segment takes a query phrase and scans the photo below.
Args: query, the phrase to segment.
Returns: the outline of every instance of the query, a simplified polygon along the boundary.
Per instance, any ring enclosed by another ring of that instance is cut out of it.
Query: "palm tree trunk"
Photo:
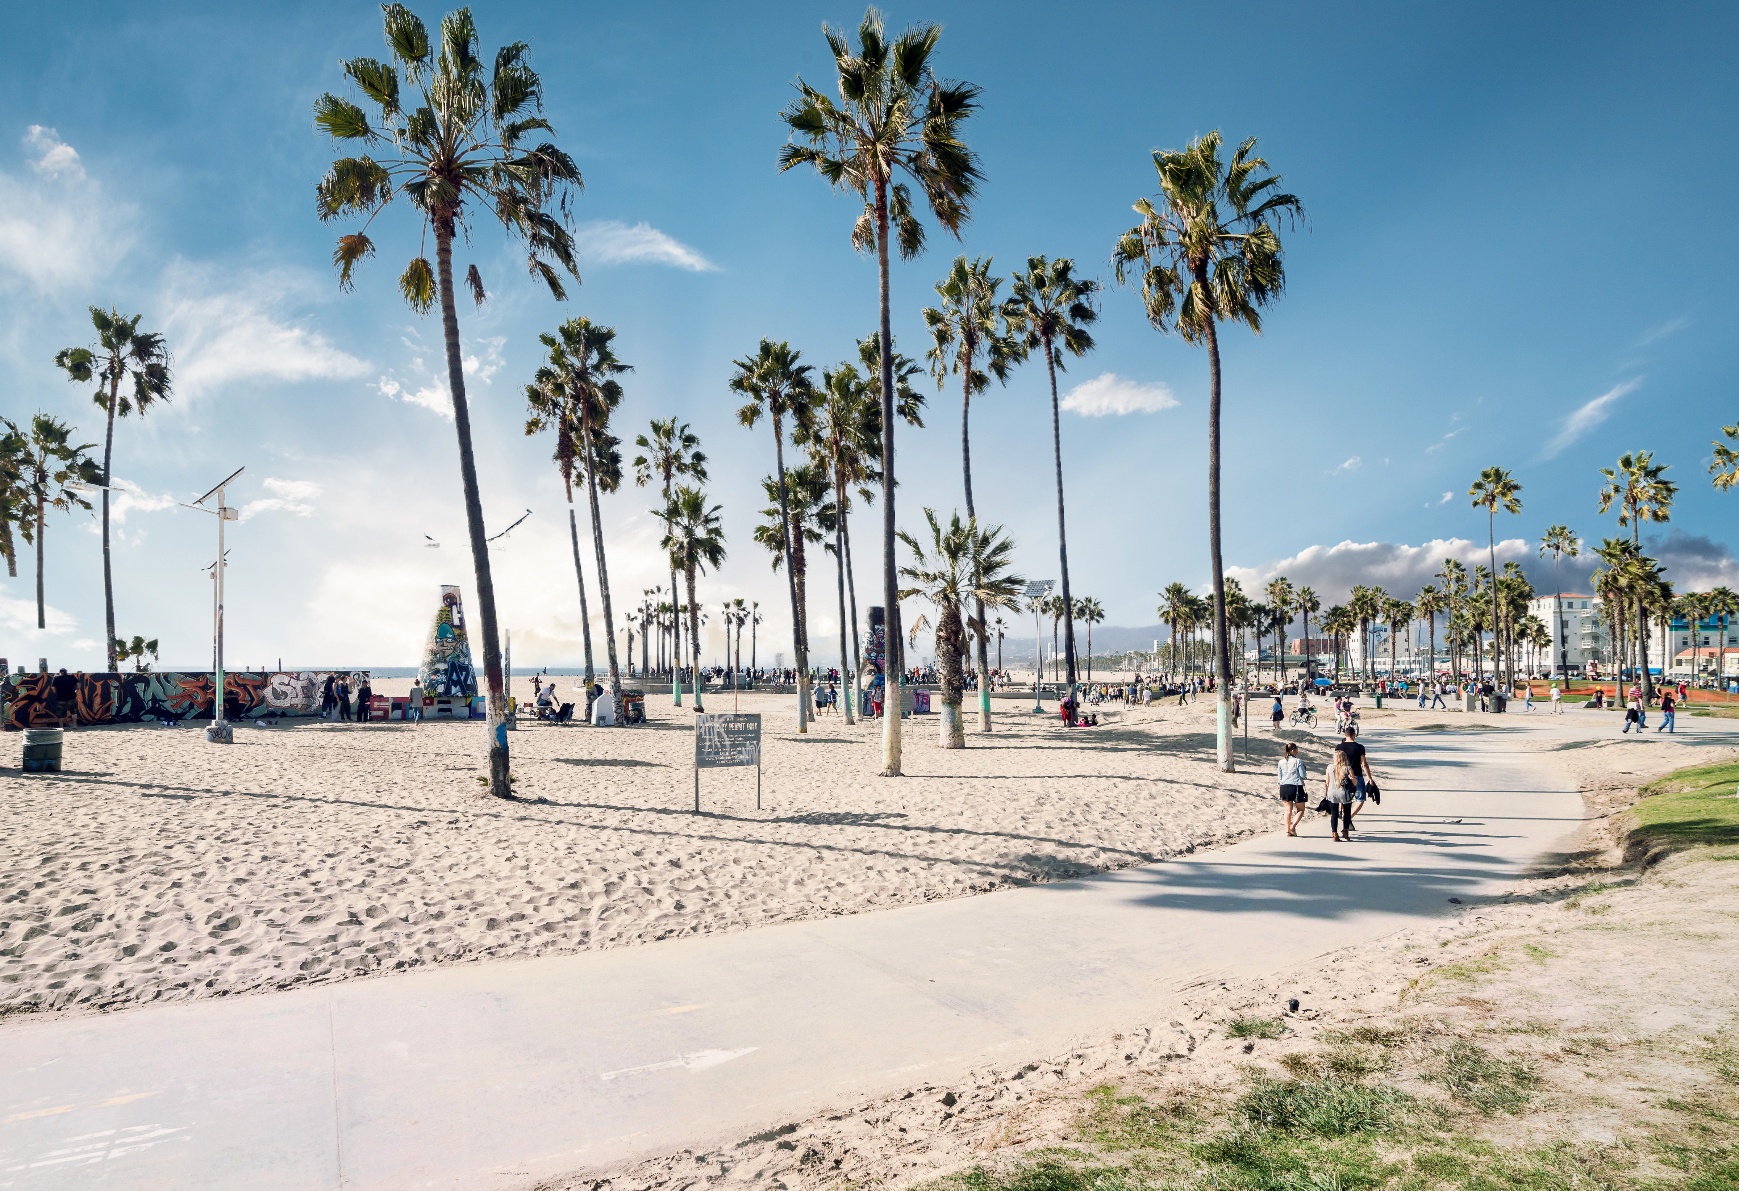
[[[571,546],[581,609],[581,623],[584,657],[584,682],[588,697],[594,680],[593,652],[589,621],[589,608],[586,594],[577,529],[577,522],[570,485],[568,495]]]
[[[807,704],[808,688],[805,632],[799,593],[799,580],[790,514],[785,466],[783,460],[782,420],[778,412],[772,409],[772,424],[775,435],[777,473],[782,540],[792,612],[794,655],[797,673],[797,732],[807,734],[808,714]]]
[[[591,430],[588,425],[585,429],[586,472],[592,532],[606,640],[612,703],[616,711],[616,723],[621,724],[621,677],[613,625],[613,616],[595,473]]]
[[[961,428],[964,493],[969,520],[975,524],[976,516],[971,475],[969,427],[970,385],[975,344],[969,335],[964,339],[962,353],[965,362],[962,371],[962,419]],[[979,730],[986,734],[992,730],[991,707],[987,675],[988,657],[983,600],[975,600],[973,620],[978,676]],[[981,581],[981,575],[974,573],[975,584]]]
[[[886,622],[887,664],[882,743],[883,777],[899,777],[902,773],[901,700],[898,684],[903,670],[902,635],[899,612],[896,546],[895,471],[895,415],[888,242],[889,226],[887,178],[875,178],[876,247],[878,260],[880,363],[881,367],[883,528],[883,588]]]
[[[941,747],[945,749],[964,749],[965,740],[961,711],[963,693],[962,652],[964,637],[959,608],[950,604],[939,609],[936,637],[936,658],[940,672],[941,701],[939,731]]]
[[[497,613],[485,527],[475,465],[452,278],[452,228],[439,219],[435,225],[442,320],[465,506],[478,598],[479,623],[487,691],[487,724],[489,735],[489,793],[497,798],[512,798],[506,725],[507,705],[497,625]]]
[[[689,638],[692,663],[694,711],[697,715],[703,713],[702,696],[702,681],[700,677],[701,658],[698,631],[699,625],[698,620],[699,612],[696,597],[696,571],[692,561],[685,567],[685,573],[689,612]]]
[[[1221,367],[1215,319],[1211,313],[1205,324],[1210,366],[1208,489],[1210,552],[1214,591],[1213,604],[1213,630],[1217,680],[1216,719],[1216,743],[1218,763],[1222,772],[1234,772],[1235,764],[1231,727],[1230,678],[1221,525]],[[1198,269],[1196,281],[1204,294],[1209,292],[1204,273]]]
[[[45,629],[45,585],[44,581],[45,565],[44,537],[45,527],[45,502],[40,494],[36,502],[35,519],[36,575],[36,597],[38,616],[38,630]]]
[[[1077,667],[1073,617],[1073,607],[1067,557],[1065,503],[1060,441],[1060,415],[1053,344],[1047,335],[1043,342],[1050,386],[1059,543],[1060,578],[1062,599],[1063,645],[1067,684],[1072,693],[1077,680]]]
[[[847,651],[846,561],[844,533],[845,485],[837,481],[835,485],[836,500],[835,545],[839,615],[839,642],[841,663],[844,710],[844,717],[847,725],[855,724],[855,712],[852,683],[848,681],[850,669],[850,663]]]
[[[110,389],[106,412],[106,424],[101,501],[103,573],[105,606],[107,667],[109,672],[117,672],[119,664],[116,648],[116,633],[111,558],[110,519],[110,486],[112,482],[112,450],[115,414],[118,401],[119,371],[115,371],[110,377]]]
[[[842,534],[846,583],[850,615],[852,654],[852,670],[851,683],[854,700],[861,671],[861,646],[859,632],[849,524],[849,518],[842,505],[840,520]]]

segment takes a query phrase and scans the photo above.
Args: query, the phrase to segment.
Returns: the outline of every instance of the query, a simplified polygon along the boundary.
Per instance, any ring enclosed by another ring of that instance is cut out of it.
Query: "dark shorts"
[[[1284,784],[1279,787],[1280,798],[1282,801],[1304,803],[1307,799],[1303,785],[1289,784]]]

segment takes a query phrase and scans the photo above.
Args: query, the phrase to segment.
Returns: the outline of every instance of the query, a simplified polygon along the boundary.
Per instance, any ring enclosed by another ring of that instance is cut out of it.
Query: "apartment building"
[[[1553,672],[1584,673],[1589,663],[1605,664],[1611,661],[1611,641],[1600,602],[1590,594],[1566,592],[1536,596],[1529,601],[1529,612],[1547,625],[1552,635]]]

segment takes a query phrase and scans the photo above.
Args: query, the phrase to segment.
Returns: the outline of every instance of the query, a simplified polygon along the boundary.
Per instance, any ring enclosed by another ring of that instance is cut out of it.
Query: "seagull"
[[[439,548],[440,544],[429,535],[425,534],[425,540],[424,544],[425,548]]]

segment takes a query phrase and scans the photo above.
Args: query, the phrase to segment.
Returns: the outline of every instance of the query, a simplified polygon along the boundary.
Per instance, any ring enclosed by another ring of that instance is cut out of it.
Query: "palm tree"
[[[945,529],[931,508],[923,509],[929,532],[927,545],[905,531],[899,535],[913,555],[912,564],[901,569],[901,575],[911,586],[900,589],[900,598],[923,597],[936,609],[935,654],[941,681],[940,745],[947,750],[966,747],[961,712],[964,679],[962,661],[966,645],[961,606],[969,600],[994,608],[1016,608],[1026,581],[1009,570],[1014,545],[998,526],[981,530],[974,519],[963,522],[956,511]]]
[[[681,485],[676,488],[662,518],[667,530],[660,544],[670,557],[672,565],[685,576],[691,662],[694,685],[693,709],[698,714],[703,711],[698,601],[696,595],[697,571],[720,568],[725,557],[724,538],[719,506],[707,507],[704,492],[696,487]]]
[[[1707,593],[1686,592],[1680,595],[1675,602],[1674,612],[1686,619],[1693,657],[1691,667],[1692,683],[1694,687],[1700,672],[1700,623],[1709,617],[1711,604]],[[1663,659],[1663,673],[1669,669],[1673,658]]]
[[[72,428],[49,415],[39,413],[32,419],[28,439],[28,453],[24,460],[24,492],[32,510],[33,530],[26,540],[33,540],[36,552],[36,593],[39,629],[45,629],[45,530],[47,510],[68,511],[93,508],[81,493],[80,487],[98,483],[102,472],[87,453],[96,445],[71,443]]]
[[[1001,280],[991,275],[992,260],[984,256],[969,262],[961,255],[954,262],[947,277],[934,288],[942,300],[940,307],[924,309],[923,316],[934,343],[927,355],[939,389],[945,386],[949,373],[960,373],[962,384],[962,460],[967,519],[976,519],[971,473],[969,414],[972,395],[988,388],[991,373],[1006,385],[1010,366],[1021,354],[1019,343],[1000,326],[996,294]],[[983,606],[975,606],[971,626],[975,640],[979,681],[979,729],[984,732],[991,731],[991,703],[987,677],[988,647]],[[977,367],[982,349],[989,374]]]
[[[17,576],[16,542],[19,537],[27,544],[34,542],[34,515],[27,477],[30,454],[29,437],[9,420],[0,418],[0,556],[4,557],[9,577]]]
[[[672,418],[650,421],[650,433],[636,436],[636,445],[643,451],[633,459],[636,485],[644,488],[656,479],[660,483],[661,509],[668,510],[677,479],[688,478],[700,485],[707,480],[706,455],[699,450],[699,440],[687,424]],[[672,607],[679,602],[674,566],[670,575]],[[673,680],[673,705],[681,706],[681,682]]]
[[[1452,677],[1461,674],[1457,639],[1449,635],[1448,625],[1454,621],[1461,609],[1461,601],[1468,591],[1467,568],[1461,561],[1447,557],[1435,577],[1443,584],[1444,608],[1446,615],[1446,645],[1450,645]]]
[[[1021,334],[1026,352],[1043,351],[1050,389],[1059,540],[1060,585],[1064,627],[1063,647],[1066,657],[1068,682],[1072,688],[1077,678],[1071,592],[1066,540],[1066,523],[1060,436],[1060,420],[1057,372],[1064,369],[1061,352],[1080,357],[1096,346],[1087,327],[1096,320],[1095,300],[1100,286],[1097,281],[1074,276],[1072,259],[1060,258],[1052,262],[1041,256],[1028,257],[1026,270],[1013,275],[1011,295],[1002,308],[1009,327]]]
[[[801,431],[800,440],[831,484],[835,511],[833,519],[834,541],[829,548],[836,558],[841,668],[848,680],[845,684],[855,696],[859,663],[847,651],[848,625],[855,636],[855,615],[847,615],[848,557],[846,530],[851,489],[857,489],[866,499],[873,467],[870,461],[872,446],[879,438],[874,426],[879,413],[873,388],[850,363],[845,363],[825,373],[809,426]],[[845,699],[846,723],[855,723],[854,697]]]
[[[1370,645],[1370,625],[1382,617],[1382,612],[1388,593],[1381,587],[1371,587],[1360,585],[1352,588],[1348,605],[1349,610],[1356,619],[1360,636],[1361,654],[1361,679],[1368,684],[1374,680],[1374,668],[1372,664]]]
[[[1500,509],[1512,514],[1519,514],[1522,506],[1518,496],[1523,486],[1505,469],[1493,466],[1484,469],[1468,491],[1473,506],[1484,508],[1488,513],[1488,551],[1491,577],[1495,578],[1498,573],[1495,562],[1495,512]],[[1494,680],[1501,679],[1498,663],[1502,648],[1497,602],[1494,597],[1492,608],[1493,656]]]
[[[1397,671],[1397,654],[1398,640],[1403,630],[1411,624],[1413,613],[1413,605],[1407,601],[1391,597],[1384,600],[1383,608],[1383,619],[1388,623],[1389,633],[1390,670],[1388,672],[1389,681],[1393,682]]]
[[[1616,503],[1619,507],[1619,525],[1632,528],[1632,543],[1640,554],[1640,525],[1644,520],[1663,524],[1670,519],[1671,506],[1677,490],[1676,483],[1665,478],[1664,473],[1670,466],[1652,463],[1652,452],[1640,451],[1622,455],[1614,468],[1600,470],[1606,482],[1599,494],[1598,511],[1604,514]],[[1644,600],[1637,600],[1637,636],[1640,661],[1639,666],[1645,704],[1653,699],[1653,683],[1648,667],[1647,636],[1647,611]]]
[[[1299,588],[1293,598],[1292,607],[1301,614],[1303,622],[1303,636],[1305,660],[1304,682],[1309,683],[1313,677],[1313,653],[1310,643],[1309,631],[1310,617],[1320,611],[1322,606],[1320,599],[1310,586]]]
[[[1427,672],[1431,680],[1435,682],[1436,672],[1435,634],[1436,618],[1447,606],[1447,598],[1435,587],[1428,584],[1422,586],[1414,603],[1416,615],[1427,620],[1428,626],[1428,665]]]
[[[620,705],[620,675],[614,640],[613,617],[598,498],[600,457],[607,455],[603,442],[611,415],[622,399],[622,389],[615,377],[632,369],[615,358],[612,345],[615,331],[582,317],[565,321],[556,333],[538,336],[549,356],[525,390],[530,414],[524,430],[528,436],[553,428],[558,433],[554,457],[561,474],[568,503],[572,549],[581,605],[581,624],[585,655],[585,684],[589,691],[595,681],[589,619],[573,503],[572,480],[576,456],[585,468],[593,541],[603,611],[613,699]]]
[[[1002,671],[1002,644],[1007,623],[999,616],[993,621],[997,643],[997,671]]]
[[[1356,626],[1356,622],[1350,610],[1345,605],[1334,605],[1327,609],[1322,622],[1324,631],[1330,634],[1333,650],[1334,685],[1338,686],[1340,682],[1341,659],[1344,642]]]
[[[796,621],[799,628],[794,638],[799,674],[799,691],[808,691],[807,666],[809,643],[807,624],[807,569],[808,547],[823,542],[823,531],[834,527],[838,516],[831,500],[825,471],[810,461],[786,470],[783,488],[776,477],[764,477],[762,485],[771,505],[763,511],[763,522],[753,530],[754,539],[770,551],[775,571],[789,558],[788,575],[796,593]]]
[[[1220,512],[1221,470],[1221,366],[1216,324],[1222,320],[1240,321],[1259,333],[1261,309],[1279,296],[1285,286],[1282,247],[1275,223],[1302,217],[1302,205],[1296,197],[1278,191],[1279,176],[1259,174],[1268,164],[1255,153],[1255,138],[1244,140],[1227,163],[1221,157],[1222,139],[1217,131],[1198,138],[1182,151],[1160,150],[1152,155],[1161,190],[1157,201],[1143,196],[1133,207],[1141,219],[1117,243],[1112,259],[1119,284],[1138,274],[1148,320],[1161,333],[1177,330],[1188,343],[1204,343],[1209,354],[1208,479],[1209,543],[1213,576],[1215,653],[1218,659],[1217,758],[1223,772],[1234,770],[1230,717],[1230,684]]]
[[[1087,626],[1087,681],[1092,682],[1092,654],[1091,640],[1092,626],[1103,621],[1104,611],[1099,601],[1091,597],[1084,597],[1076,602],[1074,616]]]
[[[1739,615],[1739,594],[1721,585],[1708,592],[1710,614],[1719,618],[1720,635],[1717,645],[1717,657],[1715,665],[1718,686],[1724,689],[1727,685],[1726,660],[1728,653],[1728,638],[1727,627],[1729,617]]]
[[[138,330],[143,315],[125,316],[93,306],[88,309],[96,335],[93,346],[62,349],[54,360],[73,383],[84,384],[96,381],[95,403],[104,410],[106,422],[102,474],[101,512],[105,609],[109,672],[118,670],[110,537],[110,492],[115,418],[137,411],[142,418],[154,402],[170,398],[171,362],[162,335]],[[129,382],[129,392],[122,392],[122,381]]]
[[[883,586],[891,676],[901,672],[896,548],[894,419],[896,411],[889,269],[890,228],[897,235],[902,258],[912,259],[922,251],[925,233],[902,175],[916,182],[938,224],[958,237],[980,177],[975,155],[960,138],[961,125],[976,110],[978,89],[970,84],[938,80],[930,63],[941,32],[935,25],[914,25],[889,43],[880,14],[870,8],[859,25],[855,50],[842,32],[824,25],[824,34],[835,61],[839,103],[798,79],[798,97],[781,113],[793,136],[778,158],[781,172],[808,163],[833,187],[850,191],[865,203],[851,235],[854,248],[876,251],[878,264],[883,506]],[[883,725],[883,776],[901,774],[901,716],[889,714]]]
[[[1555,674],[1562,671],[1567,678],[1567,651],[1562,644],[1564,627],[1562,615],[1560,565],[1562,557],[1577,558],[1580,553],[1580,543],[1573,531],[1567,525],[1555,524],[1546,530],[1539,545],[1539,555],[1543,557],[1550,553],[1554,563],[1554,619],[1551,631],[1554,642],[1558,643],[1556,656],[1553,657],[1551,671]]]
[[[1708,470],[1712,477],[1713,486],[1718,490],[1731,490],[1739,481],[1739,450],[1730,444],[1739,444],[1739,424],[1722,427],[1721,433],[1729,442],[1712,441],[1713,458]]]
[[[1160,593],[1164,602],[1159,609],[1160,618],[1169,625],[1171,650],[1173,656],[1172,667],[1174,673],[1180,670],[1178,647],[1179,627],[1187,612],[1190,595],[1187,587],[1182,582],[1172,582]]]
[[[1236,578],[1228,578],[1226,586],[1226,603],[1229,629],[1236,632],[1238,645],[1236,652],[1242,670],[1247,673],[1244,652],[1244,630],[1252,626],[1253,620],[1252,605],[1244,593],[1240,584]]]
[[[398,280],[401,294],[421,314],[440,302],[445,351],[478,601],[479,624],[488,697],[490,794],[511,798],[507,734],[501,728],[508,708],[502,674],[495,597],[474,457],[459,332],[452,255],[454,237],[468,232],[472,205],[489,209],[508,232],[525,242],[529,267],[560,301],[566,295],[556,265],[578,278],[568,220],[568,201],[582,179],[571,159],[548,140],[528,147],[526,136],[553,131],[541,114],[542,82],[527,62],[529,47],[521,41],[504,46],[495,55],[492,74],[486,72],[470,10],[461,8],[443,19],[437,53],[421,20],[400,3],[384,5],[384,29],[392,61],[355,58],[343,64],[344,73],[379,111],[374,123],[357,103],[326,93],[315,104],[315,123],[335,140],[360,142],[363,153],[335,161],[317,186],[317,210],[322,221],[360,215],[364,229],[340,236],[333,256],[341,289],[350,289],[354,267],[376,249],[366,230],[394,196],[402,193],[436,243],[435,266],[419,253]],[[474,263],[465,282],[479,305],[484,297],[484,284]],[[401,96],[401,79],[411,94]]]
[[[1263,593],[1273,616],[1273,627],[1277,642],[1277,661],[1279,669],[1279,681],[1283,687],[1286,681],[1285,652],[1288,625],[1296,593],[1290,581],[1281,575],[1266,585]]]
[[[806,435],[816,394],[810,379],[811,367],[799,363],[800,354],[785,343],[762,339],[756,355],[733,362],[738,371],[730,381],[730,389],[749,398],[738,412],[739,423],[752,429],[764,414],[768,415],[775,438],[777,497],[786,541],[778,552],[780,556],[792,555],[791,536],[793,532],[783,448],[785,440],[784,425],[787,418],[792,420],[794,435]],[[798,706],[797,732],[807,733],[808,673],[806,645],[800,602],[800,569],[794,566],[788,570],[788,587],[792,606]]]

